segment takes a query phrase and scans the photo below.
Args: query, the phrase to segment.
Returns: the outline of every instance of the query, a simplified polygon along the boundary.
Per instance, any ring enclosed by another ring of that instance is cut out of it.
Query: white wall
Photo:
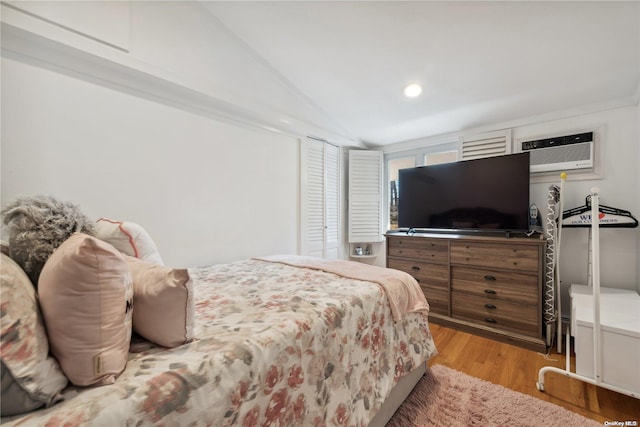
[[[79,204],[89,216],[129,220],[142,224],[155,239],[167,264],[191,266],[231,261],[264,254],[298,252],[299,236],[299,138],[312,134],[338,144],[362,145],[341,133],[341,129],[228,30],[197,1],[179,2],[100,2],[100,12],[65,2],[29,4],[13,2],[2,3],[2,205],[19,195],[47,194]],[[98,35],[81,14],[90,20],[97,14],[109,22]]]
[[[227,124],[99,86],[45,69],[2,58],[2,143],[1,192],[3,205],[20,195],[47,194],[76,203],[92,218],[106,217],[137,222],[144,226],[155,240],[167,265],[193,266],[224,262],[273,253],[295,253],[297,248],[298,169],[298,142],[294,137]]]
[[[601,179],[579,180],[571,180],[572,172],[568,171],[568,179],[564,184],[563,201],[565,210],[584,205],[586,197],[594,186],[599,188],[600,204],[630,211],[636,218],[640,218],[640,194],[638,161],[640,157],[637,120],[638,114],[636,105],[557,120],[517,127],[513,131],[514,140],[581,129],[603,126],[604,133],[603,140],[604,161]],[[601,228],[600,233],[600,254],[601,286],[628,289],[638,289],[640,278],[636,264],[638,257],[638,239],[640,228],[625,229],[617,228]],[[560,270],[563,293],[563,312],[568,313],[568,286],[573,283],[586,284],[588,279],[588,240],[589,232],[587,228],[566,228],[562,230],[562,241],[560,255]],[[552,183],[531,184],[531,199],[544,213],[547,205],[547,189]],[[560,180],[558,172],[557,185]]]
[[[16,57],[56,69],[83,79],[114,87],[161,102],[206,114],[222,116],[298,135],[310,135],[326,139],[336,144],[362,146],[360,142],[345,135],[345,130],[310,101],[247,45],[230,31],[198,1],[141,1],[89,2],[78,8],[77,2],[58,1],[54,2],[1,2],[3,56]],[[93,26],[86,23],[94,21],[97,15],[104,21],[100,31],[92,32]]]
[[[132,34],[131,52],[137,59],[169,71],[203,92],[244,107],[259,111],[281,120],[300,121],[317,124],[326,129],[341,130],[338,125],[312,104],[287,81],[230,31],[198,1],[131,1]]]

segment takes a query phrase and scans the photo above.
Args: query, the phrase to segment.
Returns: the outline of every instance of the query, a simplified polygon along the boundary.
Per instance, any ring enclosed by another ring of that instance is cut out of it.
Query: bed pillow
[[[150,341],[165,347],[175,347],[193,340],[194,302],[192,281],[187,269],[178,269],[149,263],[130,256],[125,256],[132,274],[134,294],[133,329],[140,335]]]
[[[124,254],[156,264],[161,265],[165,265],[155,243],[145,229],[141,226],[135,223],[131,222],[116,221],[105,218],[100,218],[96,223],[96,237],[109,243]]]
[[[56,357],[66,375],[72,383],[79,386],[100,385],[113,383],[126,366],[132,329],[132,315],[133,293],[130,271],[123,255],[111,245],[88,235],[77,233],[65,241],[51,256],[44,266],[41,275],[39,285],[40,303],[48,335],[52,354]]]
[[[48,406],[60,399],[60,391],[69,383],[55,359],[49,356],[49,347],[45,330],[39,310],[35,290],[26,274],[19,265],[3,253],[0,262],[0,276],[2,300],[0,310],[1,332],[0,330],[1,381],[0,412],[3,417],[24,413],[44,406]]]
[[[6,226],[7,224],[10,256],[27,274],[34,286],[38,286],[38,279],[44,264],[57,247],[75,232],[80,232],[94,236],[94,223],[80,209],[77,205],[48,196],[19,197],[2,210],[3,221]]]

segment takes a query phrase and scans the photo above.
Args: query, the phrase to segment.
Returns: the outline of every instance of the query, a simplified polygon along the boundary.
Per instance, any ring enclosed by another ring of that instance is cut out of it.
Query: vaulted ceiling
[[[284,1],[232,2],[204,1],[205,7],[292,87],[329,116],[350,137],[371,145],[382,145],[426,137],[593,106],[637,102],[640,86],[640,2],[590,1],[470,1]],[[403,86],[413,82],[421,83],[425,89],[419,98],[407,99],[402,92]]]

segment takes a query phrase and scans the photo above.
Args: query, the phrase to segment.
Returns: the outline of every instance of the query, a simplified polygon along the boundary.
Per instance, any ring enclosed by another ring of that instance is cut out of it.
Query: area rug
[[[386,427],[464,426],[578,426],[582,427],[593,426],[603,426],[601,424],[553,404],[468,375],[441,365],[434,365],[426,373],[388,423]]]

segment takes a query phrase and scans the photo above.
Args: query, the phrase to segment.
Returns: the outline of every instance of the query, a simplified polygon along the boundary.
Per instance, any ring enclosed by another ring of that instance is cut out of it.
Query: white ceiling
[[[344,129],[348,136],[373,145],[381,145],[485,126],[598,104],[637,99],[640,88],[640,2],[588,1],[510,2],[348,1],[220,2],[203,2],[216,17],[296,88]],[[401,90],[409,82],[422,82],[425,91],[418,99],[406,99]]]

